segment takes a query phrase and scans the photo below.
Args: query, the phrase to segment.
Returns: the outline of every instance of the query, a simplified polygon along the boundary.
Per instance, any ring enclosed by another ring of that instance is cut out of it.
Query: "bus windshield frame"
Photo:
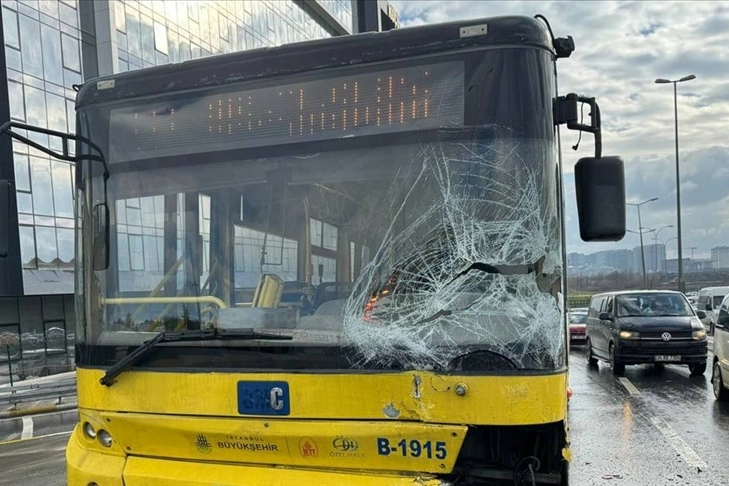
[[[459,79],[456,93],[450,85],[432,101],[431,113],[447,115],[406,129],[374,127],[354,135],[322,136],[289,143],[278,139],[222,144],[193,134],[186,144],[138,145],[130,116],[138,106],[148,116],[173,101],[203,99],[211,90],[202,89],[79,107],[79,131],[108,153],[109,179],[106,183],[98,164],[83,164],[78,187],[79,247],[84,258],[76,258],[79,307],[84,309],[77,335],[79,365],[108,366],[160,331],[230,326],[250,326],[252,316],[280,333],[293,335],[292,341],[227,341],[164,344],[143,366],[150,368],[336,370],[340,371],[434,369],[446,372],[503,373],[563,370],[566,363],[562,268],[563,248],[559,160],[550,108],[556,93],[553,54],[544,48],[501,47],[310,73],[214,88],[215,94],[268,89],[342,76],[440,64],[449,66],[442,79]],[[105,232],[97,232],[95,213],[100,206],[110,213],[109,268],[95,271],[92,257]],[[332,310],[341,330],[298,329],[290,323],[337,300]],[[258,257],[260,271],[240,278],[233,263],[244,251],[248,262]],[[371,243],[336,240],[343,228],[352,226]],[[159,270],[125,285],[121,277],[150,264]],[[296,255],[296,263],[284,279],[273,271],[286,255]],[[292,214],[306,214],[307,223],[296,226],[295,238],[284,226]],[[227,130],[207,97],[214,123],[210,132]],[[316,280],[323,290],[338,298],[316,301]],[[152,241],[154,256],[137,250]],[[146,312],[161,312],[161,320],[143,318]],[[475,338],[488,329],[498,329],[487,339]],[[223,116],[240,106],[221,105]],[[237,240],[259,242],[255,245],[229,245]],[[132,216],[140,232],[131,237]],[[372,219],[379,206],[387,217]],[[175,317],[163,316],[172,305]],[[212,271],[220,260],[225,268]],[[248,279],[237,288],[237,278]],[[120,255],[130,255],[122,265]]]

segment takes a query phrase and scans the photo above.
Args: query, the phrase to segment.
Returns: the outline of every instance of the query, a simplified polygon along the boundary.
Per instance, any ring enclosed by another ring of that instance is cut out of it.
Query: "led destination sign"
[[[126,143],[112,143],[111,162],[119,162],[154,157],[235,149],[405,131],[458,126],[463,125],[464,87],[463,62],[449,62],[415,67],[408,67],[255,89],[221,92],[218,87],[214,93],[209,89],[189,93],[183,99],[179,95],[111,111],[110,136],[114,139],[120,137]]]

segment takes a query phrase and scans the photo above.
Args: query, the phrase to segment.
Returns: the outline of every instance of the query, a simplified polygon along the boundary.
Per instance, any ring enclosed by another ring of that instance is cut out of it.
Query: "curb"
[[[2,419],[15,418],[27,416],[62,411],[73,410],[77,409],[77,404],[62,404],[58,405],[50,405],[14,410],[0,413],[0,420]]]

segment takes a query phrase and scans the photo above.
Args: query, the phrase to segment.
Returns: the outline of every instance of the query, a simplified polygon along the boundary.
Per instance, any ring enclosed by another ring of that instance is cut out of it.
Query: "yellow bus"
[[[62,139],[63,153],[44,148],[12,128],[33,129],[13,122],[4,131],[58,157],[76,161],[77,219],[77,365],[79,421],[67,447],[68,483],[73,486],[144,485],[539,485],[568,483],[567,359],[563,190],[558,125],[595,134],[595,156],[582,159],[574,169],[583,240],[616,240],[624,235],[625,216],[622,160],[601,155],[599,110],[594,99],[556,93],[556,60],[573,52],[572,38],[555,39],[542,21],[525,17],[503,17],[350,36],[218,56],[109,76],[84,83],[77,96],[77,136],[35,129]],[[577,117],[581,102],[591,105],[587,123]]]

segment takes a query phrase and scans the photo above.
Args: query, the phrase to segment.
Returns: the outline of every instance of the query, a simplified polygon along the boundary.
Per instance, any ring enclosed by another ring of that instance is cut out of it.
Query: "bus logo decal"
[[[299,451],[302,457],[318,457],[318,448],[314,440],[308,437],[303,437],[299,443]]]
[[[195,444],[198,451],[205,454],[209,454],[212,450],[212,446],[209,442],[207,438],[204,434],[198,434],[196,440]]]
[[[358,448],[358,442],[355,440],[343,437],[338,437],[333,440],[332,445],[337,450],[345,452],[352,451],[356,451]]]

